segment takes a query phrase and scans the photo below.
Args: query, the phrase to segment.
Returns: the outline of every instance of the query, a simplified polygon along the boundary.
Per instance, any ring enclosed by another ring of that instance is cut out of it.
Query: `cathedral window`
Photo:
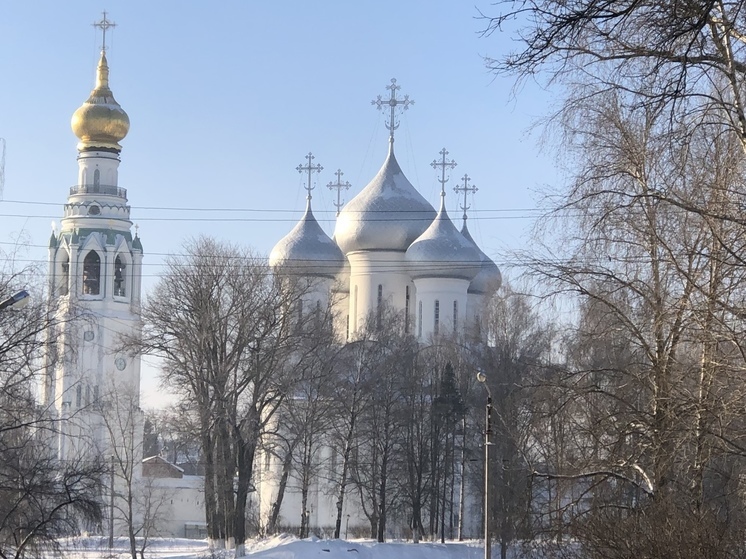
[[[76,407],[80,409],[82,402],[82,385],[78,384],[76,388]]]
[[[356,284],[354,288],[353,307],[352,317],[353,323],[353,328],[357,329],[358,304],[358,287]]]
[[[458,315],[458,302],[454,299],[453,306],[453,332],[455,333],[457,329]]]
[[[422,336],[422,332],[423,328],[422,324],[423,318],[423,305],[422,301],[419,302],[418,313],[418,337],[421,338]]]
[[[406,285],[405,290],[405,326],[404,331],[405,329],[405,334],[409,333],[409,326],[410,304],[410,287]]]
[[[115,258],[114,273],[114,295],[117,296],[122,297],[126,296],[126,290],[125,281],[126,277],[125,270],[126,266],[119,255]]]
[[[265,471],[269,471],[271,466],[271,454],[269,451],[265,451],[264,460],[264,469]]]
[[[434,334],[439,334],[440,309],[439,300],[435,300],[434,307]]]
[[[93,180],[95,188],[100,186],[100,170],[95,168],[94,173]],[[94,191],[98,192],[98,187]]]
[[[101,259],[96,251],[90,251],[84,260],[83,273],[83,294],[92,295],[98,295],[100,291]]]

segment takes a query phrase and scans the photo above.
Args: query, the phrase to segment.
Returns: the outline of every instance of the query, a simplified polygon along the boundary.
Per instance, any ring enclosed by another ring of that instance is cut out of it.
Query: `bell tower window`
[[[117,296],[122,297],[126,296],[126,286],[125,282],[126,278],[126,266],[119,255],[115,258],[114,275],[114,295]]]
[[[439,334],[440,314],[440,309],[439,300],[435,300],[434,307],[434,334]]]
[[[100,295],[101,259],[96,251],[90,251],[84,260],[83,271],[83,294],[92,295]]]
[[[61,264],[61,268],[60,281],[58,288],[58,294],[61,296],[67,295],[69,288],[69,268],[70,270],[69,256],[65,255],[64,259]]]
[[[93,182],[95,187],[99,187],[100,185],[100,172],[99,168],[94,170]],[[93,190],[97,193],[98,189],[99,188],[97,188]]]

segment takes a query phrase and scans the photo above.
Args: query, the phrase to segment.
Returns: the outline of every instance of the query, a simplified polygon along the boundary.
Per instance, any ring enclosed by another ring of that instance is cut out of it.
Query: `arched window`
[[[58,288],[58,294],[61,296],[67,295],[69,291],[69,271],[70,267],[69,256],[65,255],[63,260],[61,264],[61,268],[60,281]]]
[[[418,338],[421,338],[422,336],[423,327],[422,323],[423,319],[423,305],[422,301],[420,301],[418,307]]]
[[[458,316],[458,304],[457,300],[454,300],[453,305],[453,330],[454,334],[457,330]]]
[[[98,253],[94,251],[90,251],[84,260],[83,273],[83,294],[94,295],[98,295],[100,291],[101,261]]]
[[[439,334],[439,325],[440,315],[439,300],[435,300],[434,307],[434,334]]]
[[[117,296],[122,297],[126,296],[126,266],[119,255],[115,258],[114,273],[114,295]]]

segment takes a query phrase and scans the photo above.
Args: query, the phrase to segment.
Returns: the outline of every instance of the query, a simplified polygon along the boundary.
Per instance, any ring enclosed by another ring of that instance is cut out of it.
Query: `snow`
[[[484,553],[481,543],[477,541],[448,543],[444,544],[425,542],[414,544],[410,542],[394,542],[380,543],[370,540],[322,540],[315,538],[300,540],[292,536],[283,535],[265,539],[251,540],[246,543],[246,559],[307,559],[312,558],[335,559],[481,559]],[[219,557],[234,559],[231,552],[211,552],[205,540],[192,540],[181,538],[151,538],[146,553],[146,559],[213,559]],[[108,550],[106,537],[80,537],[61,540],[60,545],[66,559],[129,559],[129,544],[127,538],[116,538],[112,552]]]
[[[380,543],[368,540],[319,540],[314,538],[301,540],[285,536],[254,542],[252,546],[247,545],[247,556],[251,559],[301,559],[314,558],[337,559],[475,559],[483,557],[484,551],[479,542],[438,544],[429,542],[416,544],[403,542]]]

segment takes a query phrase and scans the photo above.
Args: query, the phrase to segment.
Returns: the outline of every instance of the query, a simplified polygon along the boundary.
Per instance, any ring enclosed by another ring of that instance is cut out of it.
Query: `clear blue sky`
[[[346,1],[207,2],[119,0],[106,2],[45,0],[0,3],[0,135],[7,143],[5,188],[0,206],[0,242],[7,243],[21,231],[31,246],[27,258],[45,260],[51,219],[59,220],[69,187],[76,182],[76,141],[69,124],[73,111],[85,101],[92,87],[101,38],[91,25],[105,8],[116,25],[109,42],[110,83],[116,98],[129,115],[132,129],[123,143],[120,186],[127,188],[134,222],[138,223],[145,252],[145,289],[156,280],[164,254],[178,252],[185,238],[203,234],[248,245],[266,255],[302,213],[305,197],[297,167],[311,150],[324,168],[314,192],[314,213],[330,235],[333,230],[333,195],[325,186],[339,167],[354,187],[345,195],[348,201],[373,177],[386,156],[387,138],[383,116],[370,105],[394,76],[416,104],[402,116],[396,144],[397,157],[411,182],[436,206],[439,186],[430,163],[444,146],[458,163],[448,187],[467,172],[479,190],[471,207],[470,229],[481,246],[503,269],[508,250],[525,246],[532,221],[526,209],[536,207],[535,189],[555,179],[551,157],[538,153],[536,138],[527,134],[531,124],[547,111],[551,96],[530,84],[513,95],[513,81],[494,78],[485,67],[483,56],[499,56],[513,45],[509,36],[479,37],[484,25],[477,10],[494,10],[489,2],[364,0]],[[452,218],[460,216],[455,196],[449,189],[448,204]],[[262,210],[241,212],[201,211],[197,208]]]

